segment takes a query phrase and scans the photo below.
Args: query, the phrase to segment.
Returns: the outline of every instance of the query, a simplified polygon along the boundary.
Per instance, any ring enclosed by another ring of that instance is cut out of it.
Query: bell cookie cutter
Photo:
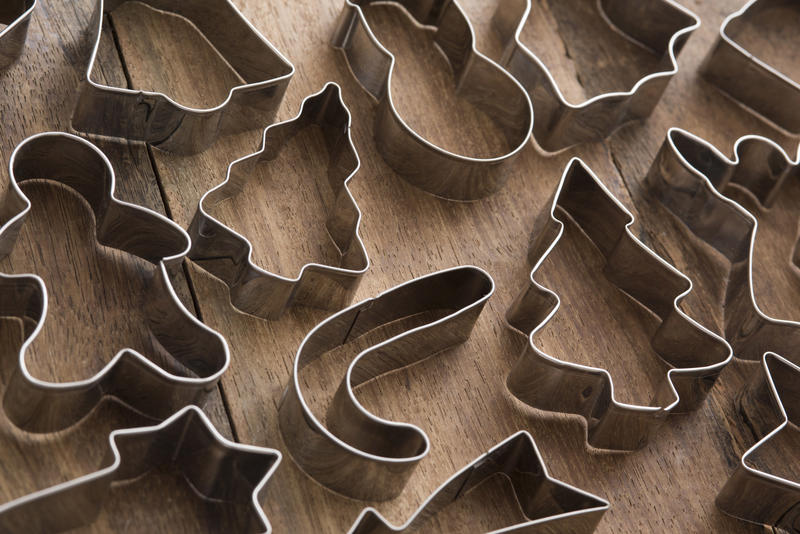
[[[520,431],[504,440],[463,468],[436,490],[402,526],[391,525],[376,509],[370,507],[363,510],[348,534],[386,534],[415,532],[429,519],[485,481],[497,475],[508,477],[526,520],[494,531],[494,533],[507,532],[591,534],[609,507],[609,503],[603,499],[560,481],[550,476],[532,437],[526,431]]]
[[[75,130],[86,133],[146,142],[163,150],[184,153],[196,153],[210,146],[219,134],[240,132],[259,128],[272,121],[294,71],[293,65],[281,55],[241,13],[230,0],[137,0],[147,6],[185,18],[201,32],[243,81],[241,85],[232,88],[224,101],[215,107],[200,109],[183,106],[163,93],[108,86],[93,80],[92,74],[101,38],[103,15],[132,0],[97,0],[90,25],[95,41],[73,114],[72,125]]]
[[[603,21],[632,42],[661,55],[659,70],[643,77],[629,90],[598,95],[579,104],[570,103],[562,93],[546,65],[521,42],[520,36],[531,12],[531,0],[501,0],[491,21],[505,45],[501,63],[527,90],[535,108],[536,118],[533,133],[535,141],[546,152],[556,152],[577,144],[601,140],[608,137],[616,130],[631,121],[645,119],[652,113],[670,80],[678,72],[677,57],[692,32],[700,26],[700,20],[695,14],[671,0],[655,0],[640,2],[625,0],[597,0],[598,22]]]
[[[411,365],[466,341],[486,302],[494,290],[494,281],[484,270],[470,266],[462,266],[436,272],[404,283],[332,315],[312,329],[300,345],[294,364],[293,374],[279,405],[279,422],[284,441],[294,461],[310,476],[330,489],[353,499],[383,501],[399,495],[416,466],[429,450],[429,439],[421,429],[410,424],[388,421],[369,413],[356,398],[354,388],[383,374]],[[352,361],[327,411],[327,426],[315,416],[304,398],[300,373],[308,365],[328,352],[384,325],[427,313],[435,313],[435,319],[424,316],[426,322],[364,349]]]
[[[627,451],[641,448],[669,414],[694,410],[701,406],[722,369],[732,359],[732,351],[726,341],[695,321],[679,308],[680,301],[692,290],[692,281],[634,237],[630,229],[635,219],[580,159],[572,158],[564,171],[549,210],[544,211],[535,225],[529,251],[529,260],[533,264],[529,285],[514,302],[507,313],[508,325],[529,340],[521,356],[508,376],[507,385],[512,394],[525,403],[539,409],[580,415],[587,421],[587,441],[594,448]],[[605,257],[604,276],[619,289],[660,319],[661,323],[651,338],[651,347],[669,368],[648,406],[618,402],[615,398],[612,378],[607,370],[558,359],[546,353],[535,344],[534,337],[559,310],[560,300],[557,294],[536,282],[537,272],[547,257],[558,245],[564,232],[565,216],[572,220]]]
[[[533,111],[527,94],[521,85],[499,65],[477,51],[471,23],[455,0],[434,0],[427,2],[400,0],[392,2],[405,8],[415,21],[434,32],[434,40],[447,59],[453,70],[457,94],[488,115],[502,131],[511,150],[497,157],[477,158],[457,154],[435,145],[421,136],[405,122],[393,103],[391,84],[395,58],[376,38],[361,8],[378,0],[345,0],[345,7],[339,19],[332,41],[334,47],[341,50],[353,75],[366,92],[377,101],[374,130],[374,138],[379,152],[388,165],[411,184],[434,195],[451,200],[474,200],[490,195],[501,188],[508,177],[503,164],[509,162],[527,145],[533,125]]]
[[[189,229],[192,240],[189,258],[228,285],[232,304],[243,312],[269,319],[278,319],[288,307],[298,304],[336,311],[350,303],[363,275],[369,267],[370,262],[359,233],[361,213],[348,188],[348,183],[361,166],[350,132],[351,116],[342,99],[339,85],[329,82],[321,91],[306,98],[299,113],[294,119],[269,126],[264,132],[262,148],[257,152],[230,163],[225,181],[203,195]],[[218,203],[241,192],[243,184],[259,164],[275,159],[284,145],[303,129],[315,125],[322,129],[329,156],[327,183],[334,200],[328,208],[327,230],[341,257],[340,266],[310,263],[303,266],[299,275],[292,279],[266,271],[252,262],[252,246],[247,238],[224,225],[208,213],[206,206],[211,203]]]
[[[26,39],[31,16],[38,0],[6,0],[0,3],[0,24],[6,25],[0,32],[0,69],[7,67],[19,58],[22,53]]]
[[[716,498],[717,507],[726,514],[750,522],[769,525],[792,532],[796,531],[800,525],[800,483],[764,471],[749,463],[749,458],[768,441],[782,431],[796,432],[800,421],[800,403],[800,367],[774,353],[769,352],[763,355],[762,362],[750,388],[743,395],[741,408],[747,411],[747,404],[773,407],[778,424],[742,455],[740,462]]]
[[[61,532],[92,524],[100,513],[114,483],[139,478],[152,469],[165,465],[175,465],[195,492],[203,499],[237,505],[238,532],[271,532],[271,526],[259,503],[259,495],[281,461],[281,452],[272,449],[239,444],[222,437],[202,410],[195,406],[187,406],[156,426],[114,430],[109,437],[110,449],[101,469],[75,479],[25,496],[0,506],[0,532]]]
[[[762,208],[770,206],[787,180],[796,180],[800,171],[797,160],[791,160],[779,146],[767,138],[753,135],[744,136],[735,142],[733,159],[728,158],[706,141],[684,130],[671,128],[647,175],[648,186],[661,203],[688,228],[690,232],[724,256],[731,264],[724,302],[724,333],[737,358],[759,360],[766,351],[773,351],[784,354],[794,354],[800,340],[800,322],[771,318],[758,307],[753,285],[753,257],[758,221],[754,214],[724,195],[726,188],[734,186],[749,193]],[[800,251],[796,246],[791,255],[793,265],[800,265]]]
[[[48,298],[43,279],[33,274],[0,276],[0,316],[20,318],[25,335],[16,362],[4,361],[4,376],[9,377],[3,401],[6,414],[15,425],[30,432],[50,432],[68,427],[84,417],[106,396],[112,396],[146,416],[162,419],[185,405],[200,402],[216,385],[229,363],[228,346],[222,336],[199,321],[184,308],[171,285],[168,270],[179,267],[190,246],[189,237],[180,227],[162,215],[143,207],[121,201],[114,197],[115,181],[114,171],[107,157],[92,143],[71,134],[51,132],[31,136],[18,145],[10,157],[9,170],[11,181],[0,212],[0,220],[6,221],[0,228],[0,258],[9,255],[32,204],[18,185],[26,181],[40,179],[59,183],[72,189],[88,203],[95,216],[97,242],[142,258],[156,265],[146,304],[151,334],[174,360],[175,371],[162,368],[133,349],[121,349],[105,367],[91,378],[72,382],[48,382],[34,377],[27,368],[26,351],[41,330],[47,313]]]
[[[718,39],[701,66],[700,71],[702,76],[732,98],[780,128],[793,134],[800,133],[800,85],[792,79],[753,55],[735,41],[741,30],[742,17],[748,11],[752,14],[762,10],[782,5],[756,0],[750,0],[745,6],[728,16],[721,25]]]

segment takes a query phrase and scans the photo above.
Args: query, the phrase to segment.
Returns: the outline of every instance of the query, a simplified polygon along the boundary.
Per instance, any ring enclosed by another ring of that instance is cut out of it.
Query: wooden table
[[[553,475],[608,499],[612,505],[597,532],[759,532],[762,528],[726,517],[714,507],[714,497],[755,437],[734,404],[756,364],[735,361],[723,372],[707,403],[695,414],[671,417],[652,443],[631,455],[589,451],[582,419],[532,410],[511,397],[503,383],[524,342],[504,326],[504,311],[528,280],[527,242],[536,215],[545,208],[567,160],[581,156],[637,218],[633,231],[696,282],[683,307],[702,323],[719,331],[727,265],[699,244],[649,196],[642,180],[670,125],[686,128],[729,153],[736,137],[752,132],[772,137],[793,153],[797,142],[758,120],[696,75],[725,15],[738,8],[743,0],[691,0],[685,4],[701,16],[704,25],[692,35],[680,57],[680,69],[649,121],[624,127],[609,140],[544,157],[531,146],[510,166],[507,187],[492,197],[476,203],[454,203],[432,197],[403,182],[378,156],[372,137],[373,103],[350,76],[343,58],[327,45],[342,0],[235,0],[244,13],[298,68],[277,118],[293,118],[302,99],[331,79],[340,84],[353,116],[353,135],[363,164],[351,187],[363,214],[362,234],[373,264],[358,290],[357,301],[432,270],[468,263],[488,269],[498,286],[468,342],[456,349],[363,386],[358,396],[367,408],[384,417],[416,423],[428,432],[433,446],[398,499],[377,506],[391,521],[402,522],[450,474],[519,428],[532,432]],[[158,355],[141,317],[141,289],[150,266],[95,244],[91,214],[71,192],[39,183],[24,188],[35,205],[13,254],[0,262],[2,272],[36,272],[46,280],[51,301],[45,328],[30,350],[29,366],[41,378],[68,380],[91,376],[125,345]],[[610,369],[620,400],[647,403],[664,370],[649,346],[649,333],[657,323],[599,275],[599,254],[572,228],[567,243],[544,266],[541,281],[561,294],[563,306],[538,339],[544,349],[559,357]],[[327,313],[298,308],[273,323],[246,316],[231,308],[225,286],[191,264],[177,286],[186,304],[228,339],[233,363],[205,409],[223,433],[241,442],[284,449],[277,423],[277,406],[301,338]],[[75,92],[92,44],[86,36],[92,0],[39,0],[23,59],[0,74],[0,160],[7,161],[14,147],[28,135],[49,130],[68,130]],[[104,81],[140,89],[164,90],[184,104],[209,106],[218,103],[238,80],[187,22],[131,3],[106,20],[96,72]],[[307,261],[328,259],[333,252],[324,231],[320,197],[310,178],[326,164],[313,154],[320,140],[313,132],[299,136],[244,194],[219,207],[215,214],[252,238],[257,263],[292,277]],[[495,127],[470,106],[454,99],[448,67],[427,36],[393,6],[366,10],[380,39],[399,57],[392,91],[405,118],[428,138],[456,151],[491,155],[502,150]],[[589,0],[534,0],[535,13],[522,37],[545,60],[571,100],[629,87],[656,62],[594,18],[595,3]],[[228,163],[258,148],[261,131],[223,138],[198,156],[176,156],[138,144],[96,140],[117,169],[119,197],[161,211],[186,227],[202,193],[222,180]],[[119,405],[107,401],[76,427],[55,434],[27,435],[0,418],[0,497],[3,502],[94,470],[104,458],[109,430],[146,422]],[[226,529],[226,509],[201,502],[174,472],[160,471],[112,490],[102,515],[88,531],[189,532]],[[263,504],[276,532],[343,532],[366,504],[333,495],[302,473],[287,454],[265,492]],[[774,208],[763,215],[755,265],[756,291],[764,310],[778,317],[800,317],[800,278],[788,262],[797,232],[798,185],[790,184]],[[431,528],[460,532],[497,528],[520,515],[507,483],[499,479],[481,487],[430,523]],[[798,18],[767,14],[753,23],[744,44],[791,75],[797,73]],[[321,415],[354,352],[338,351],[305,375],[312,406]],[[497,59],[500,45],[489,24],[496,1],[464,0],[482,51]],[[798,444],[781,435],[758,459],[775,472],[793,476],[782,450]],[[18,324],[1,322],[3,357],[14,361],[20,338]]]

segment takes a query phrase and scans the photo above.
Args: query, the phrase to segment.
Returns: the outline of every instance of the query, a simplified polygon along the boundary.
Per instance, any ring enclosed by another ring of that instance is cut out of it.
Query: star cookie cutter
[[[406,9],[415,21],[434,33],[434,40],[452,66],[457,94],[487,114],[503,132],[510,150],[498,157],[476,158],[454,153],[435,145],[421,136],[405,122],[393,103],[391,85],[395,57],[377,40],[361,8],[379,0],[345,0],[345,7],[339,19],[332,41],[333,47],[341,50],[354,77],[378,105],[375,116],[374,137],[379,152],[388,165],[411,184],[434,195],[450,200],[475,200],[492,194],[503,186],[509,174],[502,168],[527,145],[533,125],[533,111],[527,94],[521,85],[501,67],[478,51],[471,23],[455,0],[435,0],[428,2],[401,0],[391,2]]]
[[[654,0],[642,2],[632,2],[625,0],[597,0],[598,18],[636,44],[662,55],[658,70],[643,77],[628,91],[603,93],[578,104],[570,103],[562,93],[546,65],[521,42],[520,36],[531,12],[531,0],[501,0],[491,21],[505,46],[501,63],[526,88],[534,105],[537,118],[533,132],[536,143],[546,152],[556,152],[577,144],[601,140],[608,137],[616,130],[631,121],[646,119],[653,111],[670,80],[678,72],[677,57],[691,33],[700,26],[700,20],[695,14],[671,0]]]
[[[56,182],[71,188],[88,203],[95,216],[97,242],[147,260],[155,265],[151,286],[152,293],[146,301],[151,333],[174,360],[174,370],[161,368],[135,350],[122,348],[99,373],[85,380],[57,383],[38,379],[28,371],[25,353],[45,323],[48,299],[44,282],[37,275],[0,275],[0,316],[20,318],[24,329],[24,340],[19,350],[18,359],[5,375],[10,378],[2,402],[7,415],[16,426],[32,432],[48,432],[65,428],[84,418],[105,396],[111,396],[147,416],[162,419],[182,406],[199,402],[214,388],[229,363],[229,351],[224,338],[198,320],[183,307],[170,282],[168,270],[179,267],[190,246],[189,237],[178,225],[154,211],[114,198],[115,178],[111,163],[94,144],[71,134],[52,132],[32,136],[20,143],[12,154],[9,165],[11,180],[0,215],[5,222],[0,228],[0,258],[9,255],[32,204],[18,185],[26,181],[40,179]]]
[[[504,440],[463,468],[436,490],[402,526],[391,525],[376,509],[370,507],[363,510],[348,534],[386,534],[414,532],[433,516],[485,481],[497,475],[506,476],[527,520],[493,531],[498,534],[502,532],[591,534],[609,507],[609,503],[603,499],[555,479],[549,475],[533,438],[526,431],[520,431]]]
[[[281,453],[273,449],[244,445],[229,441],[219,433],[200,408],[188,405],[157,426],[116,429],[109,436],[109,450],[102,468],[87,475],[25,496],[0,506],[0,532],[62,532],[94,523],[101,511],[113,483],[136,479],[163,465],[175,465],[194,491],[205,500],[237,505],[238,532],[271,532],[271,526],[259,502],[259,495],[281,461]]]
[[[798,409],[800,397],[800,368],[777,354],[769,352],[763,355],[762,364],[749,390],[744,393],[742,400],[742,408],[747,410],[747,403],[773,407],[779,422],[776,427],[763,436],[759,441],[743,454],[737,467],[716,498],[717,507],[726,514],[746,521],[769,525],[795,533],[800,525],[800,483],[768,473],[748,463],[748,459],[763,445],[780,432],[787,430],[796,432],[800,421]]]
[[[72,118],[72,125],[77,131],[105,136],[146,142],[163,150],[184,153],[196,153],[210,146],[219,134],[240,132],[259,128],[272,121],[294,71],[293,65],[244,17],[230,0],[137,0],[147,6],[183,17],[193,24],[208,40],[243,81],[241,85],[232,88],[223,102],[213,108],[201,109],[183,106],[163,93],[108,86],[93,80],[92,74],[101,38],[103,15],[132,0],[97,0],[90,24],[95,42]]]
[[[270,126],[264,132],[262,149],[230,163],[225,181],[203,195],[189,230],[193,243],[189,258],[228,285],[232,304],[243,312],[269,319],[278,319],[288,307],[298,304],[332,310],[338,310],[350,303],[363,275],[369,267],[370,262],[359,233],[361,213],[348,188],[348,183],[361,166],[350,132],[351,116],[342,99],[339,85],[329,82],[321,91],[306,98],[298,115],[293,119]],[[221,223],[205,210],[209,202],[220,202],[241,192],[242,184],[259,164],[275,159],[285,144],[301,130],[312,125],[321,126],[329,155],[327,182],[336,200],[328,207],[327,230],[341,256],[340,266],[310,263],[303,266],[299,275],[293,279],[266,271],[252,262],[252,246],[247,238]]]
[[[402,490],[415,467],[431,447],[427,435],[417,426],[382,419],[368,412],[356,398],[354,388],[383,374],[411,365],[466,341],[486,302],[494,290],[494,281],[484,270],[470,266],[462,266],[436,272],[404,283],[332,315],[312,329],[301,344],[294,363],[293,374],[280,402],[279,421],[284,441],[294,461],[309,475],[327,488],[354,499],[383,501],[396,497]],[[353,359],[328,409],[327,426],[315,416],[304,397],[300,375],[301,370],[326,353],[384,325],[426,313],[435,313],[435,319],[424,317],[427,322],[366,348]]]
[[[701,66],[700,71],[704,78],[716,86],[723,92],[778,127],[794,134],[800,133],[800,84],[758,58],[737,43],[736,39],[739,34],[741,18],[746,12],[754,13],[775,6],[765,1],[751,0],[745,6],[728,16],[721,25],[718,39]]]
[[[19,58],[22,53],[26,39],[31,16],[38,0],[6,0],[0,4],[0,24],[6,25],[0,32],[0,69],[7,67]]]
[[[634,237],[630,229],[635,219],[580,159],[574,157],[567,165],[557,189],[550,209],[542,213],[531,239],[529,259],[533,265],[529,287],[522,292],[509,309],[506,317],[510,327],[527,338],[528,342],[521,356],[508,376],[507,387],[522,402],[539,409],[580,415],[587,421],[587,441],[594,448],[629,451],[641,448],[670,413],[694,410],[701,406],[722,369],[732,359],[732,351],[726,341],[695,321],[680,309],[680,302],[692,289],[692,281]],[[537,347],[534,337],[559,310],[560,300],[557,294],[536,282],[537,272],[547,257],[559,243],[564,231],[563,215],[567,215],[583,232],[605,258],[603,273],[606,278],[635,301],[661,319],[661,324],[651,338],[651,347],[669,368],[649,405],[635,405],[615,400],[612,377],[606,370],[557,359]]]
[[[706,141],[684,130],[671,128],[648,173],[647,180],[649,186],[661,203],[697,237],[723,255],[731,264],[724,304],[724,333],[737,358],[759,360],[766,351],[774,351],[784,354],[793,354],[800,341],[800,322],[771,318],[758,307],[753,285],[753,257],[758,221],[752,213],[723,194],[727,187],[734,186],[748,192],[761,207],[769,207],[785,182],[796,179],[800,170],[797,159],[793,160],[775,143],[762,136],[746,135],[735,142],[732,160]],[[792,254],[792,263],[800,266],[800,251],[796,247]]]

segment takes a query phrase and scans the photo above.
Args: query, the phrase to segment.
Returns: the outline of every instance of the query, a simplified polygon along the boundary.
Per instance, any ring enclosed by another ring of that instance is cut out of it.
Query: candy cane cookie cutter
[[[428,436],[419,428],[410,424],[385,420],[367,411],[356,398],[354,388],[385,373],[411,365],[466,341],[486,302],[494,291],[494,281],[484,270],[470,266],[462,266],[426,275],[404,283],[332,315],[312,329],[300,345],[295,359],[292,376],[279,405],[280,428],[291,457],[309,475],[327,488],[354,499],[382,501],[397,497],[419,461],[426,456],[430,446]],[[302,369],[327,353],[379,327],[422,314],[426,322],[366,348],[353,359],[329,407],[324,423],[312,411],[303,394]]]

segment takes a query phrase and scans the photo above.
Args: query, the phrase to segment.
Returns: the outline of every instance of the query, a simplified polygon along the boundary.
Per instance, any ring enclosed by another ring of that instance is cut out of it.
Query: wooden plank
[[[401,522],[451,473],[518,428],[532,432],[553,475],[609,499],[613,505],[597,532],[760,532],[761,528],[728,518],[716,510],[712,499],[754,437],[734,405],[754,365],[736,361],[725,370],[705,406],[695,414],[672,417],[655,440],[639,452],[619,455],[587,450],[583,423],[577,418],[539,412],[523,406],[507,392],[504,381],[524,342],[503,325],[504,311],[528,279],[527,242],[535,217],[547,205],[566,161],[580,155],[638,218],[633,230],[695,280],[695,290],[683,307],[709,327],[720,327],[726,265],[693,240],[648,194],[641,181],[669,126],[682,126],[729,151],[733,141],[745,133],[762,133],[791,148],[797,144],[749,114],[698,77],[697,70],[724,16],[739,7],[740,0],[686,2],[704,20],[681,54],[681,68],[650,120],[621,129],[610,141],[579,147],[545,158],[531,147],[510,167],[507,187],[489,199],[465,205],[436,199],[404,183],[379,158],[372,137],[373,105],[328,43],[342,0],[279,2],[236,0],[246,15],[298,67],[278,119],[294,117],[302,99],[331,79],[340,84],[354,120],[353,135],[363,164],[351,187],[364,215],[362,234],[374,264],[355,297],[360,300],[417,275],[467,262],[489,270],[499,286],[469,340],[461,347],[360,387],[360,402],[380,416],[421,425],[431,437],[432,449],[398,499],[377,506],[390,520]],[[566,243],[544,266],[541,279],[563,296],[563,308],[537,340],[558,357],[609,368],[622,399],[646,401],[663,369],[646,342],[655,322],[615,290],[598,274],[598,255],[578,232],[571,230]],[[236,435],[243,442],[284,449],[277,423],[277,408],[299,341],[326,313],[297,308],[275,323],[248,317],[231,309],[225,286],[194,266],[190,273],[204,319],[229,339],[233,362],[222,383]],[[246,193],[218,207],[217,216],[253,238],[257,262],[291,276],[304,262],[329,258],[331,250],[321,226],[321,200],[308,177],[326,164],[312,154],[319,141],[313,133],[297,137],[276,162],[262,168]],[[447,66],[427,35],[390,6],[367,10],[381,41],[399,56],[392,91],[405,118],[426,137],[451,149],[476,155],[502,152],[497,132],[487,118],[454,98]],[[522,36],[548,63],[570,98],[576,100],[610,89],[625,89],[654,62],[587,14],[596,3],[587,0],[535,1],[533,19]],[[186,22],[133,4],[112,15],[126,67],[136,88],[165,90],[187,104],[213,105],[222,99],[236,79]],[[57,26],[55,33],[35,26],[30,51],[38,60],[15,68],[30,74],[11,95],[0,73],[2,114],[26,97],[2,156],[27,133],[32,110],[65,116],[45,124],[66,128],[69,107],[64,105],[83,57],[79,51],[42,44],[51,34],[76,36],[75,15],[44,0],[37,22]],[[335,496],[304,475],[287,455],[265,493],[264,506],[277,532],[342,532],[365,504]],[[172,498],[186,489],[162,472],[115,492],[95,532],[114,524],[152,532],[220,528],[211,509],[194,504],[172,507]],[[258,148],[260,131],[222,139],[205,152],[191,157],[151,152],[172,217],[187,226],[202,193],[223,179],[228,162]],[[789,316],[797,305],[797,278],[787,259],[797,231],[791,192],[765,215],[755,274],[768,311]],[[505,483],[497,481],[473,493],[430,525],[432,530],[476,531],[503,526],[517,510]],[[315,411],[321,415],[355,351],[338,351],[303,375]],[[480,48],[496,58],[500,47],[488,24],[496,1],[462,0],[476,27]],[[89,460],[68,456],[86,436],[74,434],[73,448],[59,444],[34,458],[65,470],[80,470]],[[787,49],[758,30],[765,21],[755,21],[746,38],[762,57],[774,58]],[[784,474],[777,443],[757,460]],[[770,35],[786,38],[792,19],[776,20],[783,25]],[[11,491],[25,493],[32,483],[8,483]],[[6,462],[4,451],[2,469],[17,465],[24,452]],[[131,168],[147,168],[143,161],[130,155]],[[62,76],[40,77],[45,65]],[[105,58],[102,67],[120,75]],[[140,182],[156,189],[152,176]],[[176,523],[151,522],[167,516]]]
[[[157,359],[158,351],[146,330],[141,309],[144,284],[152,267],[142,260],[95,244],[93,216],[80,199],[66,189],[40,182],[22,187],[34,205],[12,254],[0,261],[0,271],[7,273],[37,273],[46,281],[49,298],[49,311],[44,328],[27,353],[29,369],[39,378],[64,381],[86,378],[100,370],[121,347],[132,346]],[[20,61],[0,73],[0,116],[4,121],[0,140],[0,160],[7,162],[15,146],[28,135],[51,130],[70,131],[70,119],[75,91],[93,45],[85,36],[93,2],[40,1],[32,19],[27,46]],[[40,435],[22,432],[0,415],[0,498],[3,502],[96,470],[107,454],[110,430],[153,423],[113,402],[105,402],[79,424],[62,432]],[[197,505],[197,500],[183,482],[179,487],[183,491],[175,493],[175,477],[150,477],[146,492],[132,493],[126,489],[111,491],[110,501],[126,504],[101,517],[94,527],[102,531],[119,531],[140,520],[143,508],[124,503],[129,497],[144,503],[150,494],[149,510],[159,510],[148,522],[155,532],[172,531],[171,517]],[[164,213],[164,205],[145,145],[98,141],[116,169],[118,197]],[[105,32],[97,65],[97,78],[109,83],[126,85],[124,72],[110,32]],[[21,340],[18,324],[4,319],[0,324],[3,358],[16,359]],[[230,435],[230,429],[219,394],[213,395],[206,410],[222,433]],[[185,513],[187,528],[202,529],[199,513]],[[177,280],[176,290],[191,307],[191,300],[185,280]],[[1,191],[9,186],[6,172]],[[171,494],[169,501],[154,496]]]

